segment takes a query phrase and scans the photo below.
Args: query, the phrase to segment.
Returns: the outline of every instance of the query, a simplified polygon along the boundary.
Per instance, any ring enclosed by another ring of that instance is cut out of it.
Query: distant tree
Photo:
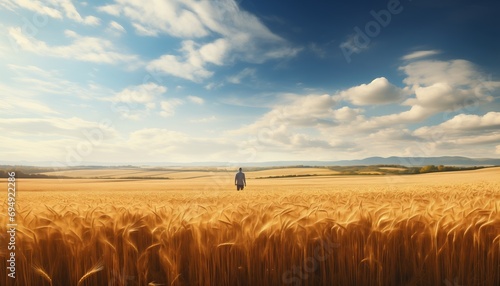
[[[425,173],[434,172],[438,170],[438,168],[434,165],[428,165],[426,166],[425,166],[420,169],[420,173]]]
[[[445,166],[443,165],[439,165],[438,167],[438,171],[445,171]]]

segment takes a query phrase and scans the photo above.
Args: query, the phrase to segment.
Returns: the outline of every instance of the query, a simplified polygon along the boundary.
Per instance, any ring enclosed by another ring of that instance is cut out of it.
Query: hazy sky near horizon
[[[496,1],[409,0],[401,1],[207,0],[173,0],[141,1],[135,0],[89,1],[51,0],[31,1],[0,0],[0,71],[2,75],[0,82],[0,161],[48,161],[58,165],[72,165],[90,162],[115,163],[140,162],[199,162],[204,161],[245,162],[284,160],[331,160],[356,159],[373,156],[427,156],[457,155],[473,157],[500,157],[500,44],[498,18],[500,3]]]

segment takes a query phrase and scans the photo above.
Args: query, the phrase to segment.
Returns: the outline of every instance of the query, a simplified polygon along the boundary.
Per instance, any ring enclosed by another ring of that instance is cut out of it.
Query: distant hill
[[[371,157],[363,159],[355,160],[325,161],[280,161],[258,162],[193,162],[187,163],[165,162],[141,162],[119,163],[85,162],[85,166],[92,166],[93,168],[107,166],[119,166],[123,167],[142,166],[160,166],[171,167],[175,166],[184,167],[194,167],[192,166],[205,167],[217,166],[224,167],[235,166],[250,167],[268,167],[299,166],[357,166],[380,165],[397,165],[409,167],[414,167],[430,165],[463,166],[500,166],[500,159],[488,158],[470,158],[458,156],[424,157],[394,157]],[[62,165],[51,162],[26,162],[0,161],[0,165],[10,165],[56,167]]]
[[[369,165],[391,165],[414,166],[436,165],[457,166],[496,166],[500,165],[500,159],[484,158],[471,158],[456,156],[428,157],[397,157],[393,156],[388,158],[378,157],[371,157],[359,160],[348,160],[332,162],[333,163],[340,166]]]
[[[198,162],[177,164],[179,166],[229,166],[234,165],[251,167],[270,167],[274,166],[278,167],[289,166],[358,166],[381,165],[397,165],[409,167],[414,167],[430,165],[463,166],[500,166],[500,159],[488,158],[471,158],[456,156],[428,157],[399,157],[393,156],[388,158],[380,157],[371,157],[363,159],[355,160],[325,161],[279,161],[257,162],[246,162],[233,164],[225,162]],[[177,163],[170,163],[173,167]]]
[[[363,159],[355,160],[327,161],[279,161],[255,163],[245,163],[240,165],[245,166],[296,166],[300,165],[305,166],[357,166],[380,165],[397,165],[409,167],[414,167],[430,165],[462,166],[500,166],[500,159],[486,158],[471,158],[456,156],[428,157],[399,157],[394,156],[386,158],[380,157],[371,157]]]

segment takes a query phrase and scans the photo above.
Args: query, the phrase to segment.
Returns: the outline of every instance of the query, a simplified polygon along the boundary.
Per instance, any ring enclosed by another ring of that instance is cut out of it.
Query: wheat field
[[[0,221],[2,285],[311,285],[500,285],[500,168],[488,168],[483,170],[403,176],[330,176],[249,180],[244,192],[236,192],[232,184],[233,174],[229,172],[212,173],[208,176],[194,176],[175,180],[77,179],[18,179],[17,191],[16,281],[7,277],[6,202],[2,206]],[[249,173],[247,177],[259,177],[262,173]]]

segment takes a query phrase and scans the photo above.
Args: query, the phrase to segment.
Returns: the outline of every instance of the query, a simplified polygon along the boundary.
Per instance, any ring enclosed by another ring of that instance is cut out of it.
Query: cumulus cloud
[[[288,123],[307,126],[312,125],[320,124],[329,118],[333,118],[333,107],[336,105],[337,101],[335,97],[327,94],[319,95],[312,94],[310,95],[292,97],[291,100],[288,104],[278,105],[265,115],[262,120],[264,124],[275,123],[279,124]]]
[[[404,65],[400,68],[406,75],[403,82],[407,86],[399,87],[392,84],[384,77],[380,77],[367,84],[351,87],[331,95],[289,95],[284,97],[253,122],[229,133],[233,135],[240,134],[250,134],[256,138],[254,145],[264,150],[290,150],[286,152],[298,152],[312,148],[318,148],[325,152],[337,150],[359,156],[387,155],[416,156],[434,156],[438,154],[460,154],[460,146],[477,144],[480,150],[487,148],[496,148],[492,144],[498,143],[500,139],[500,117],[498,112],[490,112],[484,115],[460,114],[435,126],[426,126],[426,120],[438,114],[443,114],[443,120],[451,113],[465,109],[470,110],[493,100],[492,95],[499,82],[484,77],[472,63],[463,60],[433,61],[421,59],[434,53],[415,54],[410,57],[413,61]],[[365,112],[365,105],[375,106],[390,103],[400,104],[385,107],[383,115],[375,115],[371,112]],[[416,123],[424,126],[414,130],[410,127]]]
[[[415,98],[408,99],[404,104],[414,106],[420,106],[427,109],[439,111],[451,111],[460,109],[470,105],[478,104],[480,102],[487,102],[493,99],[489,96],[483,96],[480,94],[475,93],[475,91],[471,89],[462,89],[454,88],[448,84],[444,83],[438,83],[425,87],[420,87],[415,90]]]
[[[481,76],[472,63],[462,60],[454,60],[445,62],[421,60],[406,65],[400,68],[408,75],[403,81],[410,86],[400,88],[393,85],[384,77],[374,79],[371,83],[353,87],[339,92],[339,98],[333,96],[313,96],[303,97],[283,106],[275,108],[255,122],[275,122],[277,117],[291,125],[299,125],[308,122],[310,126],[327,126],[346,133],[353,132],[368,132],[392,126],[421,122],[431,116],[440,112],[455,111],[465,107],[491,101],[492,97],[476,87]],[[380,116],[364,117],[362,109],[355,109],[345,106],[334,110],[331,103],[337,102],[340,98],[359,106],[392,103],[397,102],[412,92],[415,94],[403,102],[401,106],[410,106],[409,110]],[[342,125],[339,125],[340,115],[344,115],[345,119]],[[486,81],[489,87],[495,86],[494,81]],[[333,102],[327,103],[323,101],[328,98]],[[311,106],[311,101],[319,104]]]
[[[424,136],[438,132],[450,134],[471,135],[478,133],[476,132],[483,133],[486,131],[497,132],[500,128],[500,112],[489,112],[483,116],[471,114],[459,114],[448,120],[435,126],[426,126],[415,130],[415,134],[419,136]]]
[[[403,90],[393,85],[384,77],[380,77],[375,79],[368,84],[364,84],[354,87],[348,89],[340,93],[342,97],[356,105],[364,105],[385,104],[392,103],[396,102],[400,100],[404,94]]]
[[[315,130],[324,126],[329,126],[336,125],[343,121],[357,116],[361,111],[357,109],[353,109],[349,107],[343,107],[339,109],[334,109],[339,99],[334,96],[326,94],[319,95],[315,94],[307,95],[286,95],[286,101],[276,105],[269,111],[253,123],[236,130],[229,131],[228,134],[234,135],[249,134],[257,138],[257,145],[261,145],[269,147],[287,148],[293,150],[297,150],[301,148],[336,148],[336,146],[341,146],[344,142],[337,142],[334,138],[330,139],[315,135]]]
[[[414,90],[419,87],[424,86],[430,86],[439,83],[445,83],[454,87],[474,86],[478,84],[484,79],[484,75],[478,71],[474,64],[466,60],[452,60],[448,61],[430,60],[419,60],[421,61],[412,62],[399,68],[401,70],[408,76],[402,81]]]
[[[491,90],[496,87],[497,81],[484,81],[484,77],[471,62],[463,60],[437,61],[420,60],[405,65],[399,68],[407,74],[403,82],[408,85],[400,91],[402,95],[411,94],[400,106],[409,106],[409,109],[401,112],[367,118],[361,117],[349,124],[349,128],[366,132],[395,125],[401,125],[421,122],[438,113],[456,111],[492,101]],[[377,92],[369,93],[377,96]],[[345,92],[340,93],[346,98]],[[370,92],[377,90],[373,88]],[[368,90],[367,86],[362,87]]]
[[[44,42],[27,36],[24,34],[21,28],[8,28],[9,35],[20,49],[45,56],[51,56],[88,62],[112,64],[123,63],[137,63],[139,58],[135,55],[128,54],[118,51],[111,41],[102,38],[82,36],[71,30],[66,30],[65,35],[73,41],[68,45],[51,46]]]
[[[401,67],[400,70],[404,71],[408,76],[403,80],[414,93],[415,97],[410,98],[403,104],[413,106],[418,106],[434,111],[430,114],[445,111],[454,111],[494,100],[490,93],[492,88],[495,88],[496,82],[486,80],[484,76],[471,62],[464,60],[438,61],[421,60]]]
[[[347,122],[355,120],[355,119],[363,113],[363,110],[358,108],[352,108],[347,106],[343,106],[343,107],[336,109],[332,111],[333,118],[334,118],[339,122]]]

